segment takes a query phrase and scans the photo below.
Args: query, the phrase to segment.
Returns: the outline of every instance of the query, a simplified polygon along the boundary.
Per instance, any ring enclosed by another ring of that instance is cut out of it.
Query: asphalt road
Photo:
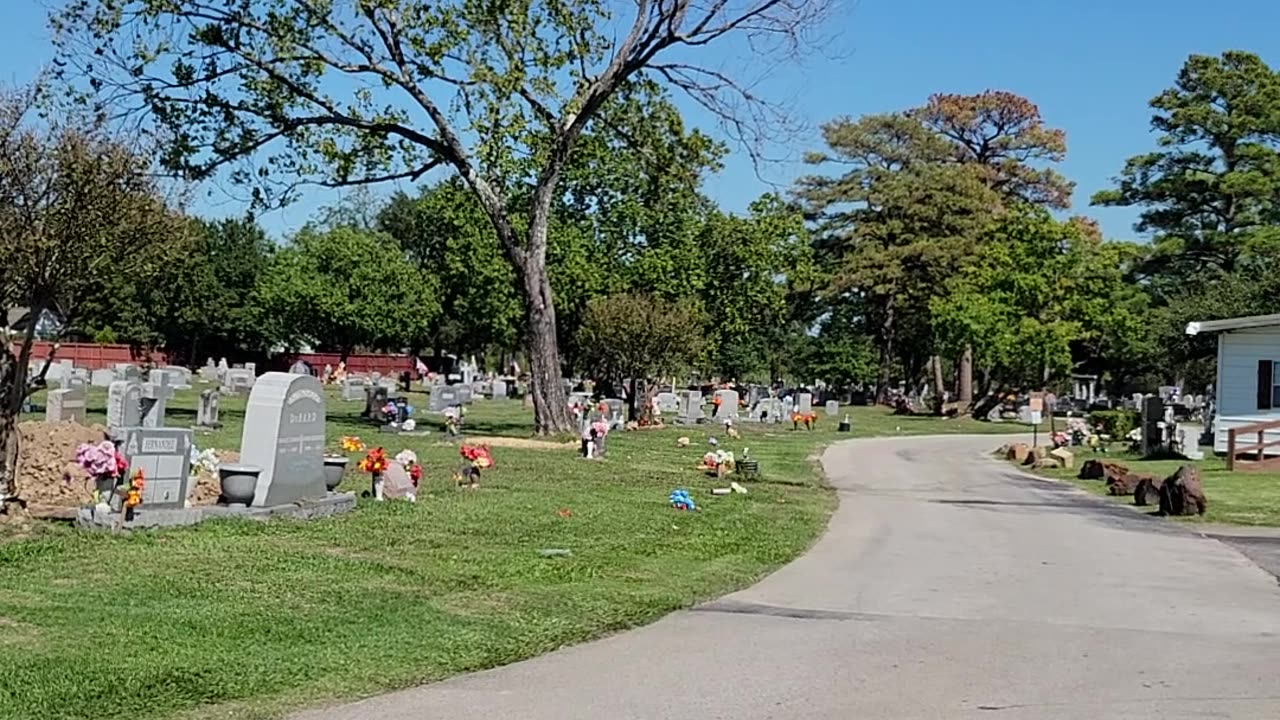
[[[980,457],[1000,440],[973,437],[852,441],[829,449],[823,463],[842,500],[826,534],[808,554],[749,589],[630,632],[502,668],[299,716],[297,720],[553,720],[835,718],[1103,720],[1207,718],[1280,719],[1280,587],[1276,579],[1230,546],[1168,522],[1104,504],[1058,484],[1026,479]]]

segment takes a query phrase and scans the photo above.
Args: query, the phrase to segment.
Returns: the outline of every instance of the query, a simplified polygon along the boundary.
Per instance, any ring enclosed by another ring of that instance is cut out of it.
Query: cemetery
[[[51,69],[0,96],[0,718],[262,719],[498,667],[663,618],[707,629],[692,666],[722,670],[646,689],[673,713],[688,684],[769,707],[840,700],[845,687],[799,692],[817,673],[788,655],[810,650],[886,669],[896,707],[924,673],[967,711],[1069,706],[1055,697],[1013,702],[1026,685],[1004,671],[992,699],[938,672],[974,672],[973,637],[1004,642],[987,660],[1031,662],[1046,646],[1089,655],[1118,623],[1044,605],[1050,589],[1121,589],[1124,577],[1057,585],[1046,569],[1072,546],[1040,528],[1100,533],[1078,519],[1079,499],[1110,514],[1102,533],[1159,531],[1127,539],[1181,568],[1174,523],[1280,527],[1280,314],[1276,243],[1278,179],[1255,169],[1280,166],[1280,74],[1250,52],[1189,56],[1173,86],[1149,103],[1158,137],[1109,181],[1061,175],[1068,135],[1030,99],[998,88],[971,95],[912,85],[916,104],[860,117],[836,115],[793,147],[766,148],[791,121],[700,47],[745,35],[761,69],[803,56],[813,30],[840,19],[825,2],[667,3],[614,6],[468,6],[397,0],[371,3],[75,0],[42,7]],[[719,197],[715,176],[778,150],[810,169],[754,197]],[[1269,615],[1241,602],[1239,624],[1188,612],[1250,641],[1275,637]],[[1129,209],[1138,242],[1070,211],[1089,205]],[[809,561],[842,572],[829,598],[808,591]],[[735,675],[733,643],[703,639],[758,642],[763,662]],[[734,138],[712,137],[683,115],[684,95]],[[1171,616],[1181,580],[1155,572],[1135,587],[1169,591]],[[1046,640],[1025,644],[1001,622],[1027,623],[1032,615]],[[1134,531],[1113,502],[1162,519]],[[231,209],[192,196],[233,186]],[[722,597],[758,583],[773,583],[776,595]],[[947,622],[974,633],[948,648]],[[268,214],[303,200],[307,217]]]

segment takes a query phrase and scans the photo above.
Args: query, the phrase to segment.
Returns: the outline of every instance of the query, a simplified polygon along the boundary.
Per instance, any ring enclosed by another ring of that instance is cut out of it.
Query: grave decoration
[[[459,452],[464,461],[463,465],[454,475],[455,487],[467,486],[474,489],[479,487],[479,482],[482,469],[493,467],[493,462],[488,446],[474,446],[465,444],[460,447]]]
[[[733,472],[735,468],[735,458],[733,452],[717,448],[705,454],[702,461],[702,468],[718,477],[723,477]]]
[[[798,430],[800,424],[804,424],[807,430],[813,430],[817,420],[817,414],[811,411],[806,413],[798,411],[793,412],[791,417],[793,424],[793,430]]]
[[[698,508],[686,489],[681,488],[672,491],[669,496],[668,500],[672,508],[684,511],[694,511]]]
[[[461,406],[452,406],[445,409],[444,413],[446,434],[451,438],[455,438],[460,436],[462,431],[465,414],[465,407]]]
[[[387,478],[388,488],[383,492],[393,498],[403,495],[409,502],[416,502],[416,494],[422,475],[422,469],[417,456],[412,450],[405,449],[396,455],[388,469]]]
[[[94,505],[108,504],[125,473],[128,467],[128,462],[111,441],[105,440],[96,444],[82,443],[76,450],[75,463],[85,470],[94,483],[92,495]]]
[[[383,474],[387,471],[388,463],[383,448],[377,447],[368,451],[365,457],[358,464],[358,469],[371,475],[372,496],[379,501],[383,500]]]
[[[605,454],[606,445],[605,441],[610,429],[610,422],[603,418],[598,418],[590,422],[584,423],[582,434],[582,455],[588,459],[601,459]]]

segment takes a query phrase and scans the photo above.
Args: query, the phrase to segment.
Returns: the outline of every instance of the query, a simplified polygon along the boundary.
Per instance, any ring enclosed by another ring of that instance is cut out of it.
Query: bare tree
[[[13,494],[18,454],[17,418],[23,404],[42,381],[51,358],[47,358],[35,378],[29,378],[37,322],[47,310],[57,310],[62,316],[64,327],[74,322],[80,303],[113,276],[127,277],[157,267],[158,252],[175,250],[185,226],[167,207],[148,168],[154,162],[106,134],[99,126],[79,118],[61,123],[33,117],[37,92],[33,90],[0,91],[0,239],[0,310],[26,307],[28,321],[24,330],[0,334],[0,511]]]
[[[233,179],[252,184],[257,201],[287,201],[304,181],[335,187],[396,179],[416,180],[436,166],[452,167],[481,201],[518,276],[524,300],[536,425],[542,434],[571,430],[562,384],[555,307],[546,267],[548,224],[559,179],[577,139],[610,96],[643,79],[683,91],[722,120],[729,134],[756,147],[764,129],[785,116],[754,94],[751,81],[695,60],[704,46],[736,40],[754,52],[762,69],[799,52],[833,0],[637,0],[621,3],[592,0],[520,0],[510,3],[461,0],[73,0],[51,20],[66,68],[88,79],[95,100],[114,112],[140,118],[170,139],[169,165],[203,179],[230,164]]]

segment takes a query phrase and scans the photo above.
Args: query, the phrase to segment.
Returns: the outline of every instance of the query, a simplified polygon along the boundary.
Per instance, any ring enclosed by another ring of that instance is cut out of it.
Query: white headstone
[[[680,406],[680,400],[679,396],[672,392],[662,392],[657,394],[655,398],[658,410],[662,413],[675,413],[679,412]]]
[[[96,369],[91,372],[90,379],[90,384],[95,387],[110,387],[111,384],[116,381],[116,373],[110,369]]]
[[[796,409],[800,414],[805,415],[812,413],[812,393],[799,393],[797,399],[797,407]]]
[[[680,423],[689,424],[693,424],[705,417],[702,407],[702,396],[700,391],[694,390],[686,390],[679,393],[680,404],[676,421]]]
[[[716,390],[715,396],[720,402],[716,405],[714,417],[716,420],[737,419],[738,417],[739,395],[737,391],[728,389]]]
[[[201,392],[197,414],[197,425],[203,427],[216,427],[220,426],[219,415],[219,391],[215,389],[208,389]]]
[[[839,406],[838,402],[834,400],[831,400],[826,402],[824,406],[825,414],[829,417],[836,417],[839,412]]]
[[[495,380],[492,384],[492,395],[494,399],[504,399],[508,397],[508,384],[503,380]]]
[[[315,377],[269,371],[257,379],[247,403],[241,446],[241,463],[262,467],[253,506],[272,506],[286,504],[308,498],[323,498],[326,494],[323,459],[325,442],[325,404],[322,384]]]

